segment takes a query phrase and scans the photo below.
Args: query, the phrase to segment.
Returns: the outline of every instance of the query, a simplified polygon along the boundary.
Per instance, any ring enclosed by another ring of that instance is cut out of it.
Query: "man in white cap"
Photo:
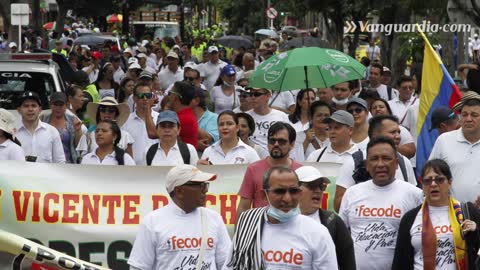
[[[302,191],[299,201],[299,207],[302,214],[312,218],[327,228],[334,242],[337,256],[337,262],[340,270],[356,269],[353,242],[347,227],[340,217],[333,212],[321,209],[323,198],[323,193],[330,182],[328,178],[323,176],[316,167],[308,166],[302,166],[294,171],[297,173]]]
[[[171,169],[166,177],[166,189],[172,199],[169,204],[148,214],[143,219],[136,237],[128,262],[131,268],[144,270],[151,269],[221,269],[226,260],[228,249],[231,242],[221,216],[217,213],[204,207],[209,181],[215,180],[218,175],[203,172],[191,165],[180,165]]]
[[[169,86],[177,81],[181,81],[184,79],[183,76],[184,75],[183,71],[179,66],[179,58],[178,54],[173,51],[170,51],[167,55],[167,67],[161,70],[158,74],[158,75],[160,82],[160,86],[162,90],[166,90]]]
[[[138,64],[141,66],[142,70],[147,71],[150,73],[156,73],[156,70],[147,64],[147,62],[148,56],[144,53],[140,53],[136,56],[138,59]]]
[[[10,53],[17,53],[17,49],[18,47],[16,43],[14,42],[10,42],[8,46],[9,46],[10,50]]]
[[[201,71],[202,75],[204,78],[204,83],[208,91],[209,90],[210,91],[213,87],[220,74],[221,69],[223,69],[223,67],[227,65],[227,63],[219,59],[219,52],[218,47],[214,46],[210,46],[208,49],[209,57],[209,61],[203,64],[201,64]]]

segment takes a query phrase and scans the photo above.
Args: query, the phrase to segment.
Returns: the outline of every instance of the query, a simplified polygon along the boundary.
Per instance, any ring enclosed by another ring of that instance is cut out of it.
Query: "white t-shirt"
[[[455,249],[452,229],[448,214],[448,206],[439,207],[429,206],[429,211],[431,222],[437,238],[436,269],[439,270],[456,270],[455,257]],[[420,209],[410,230],[412,248],[414,248],[414,270],[423,270],[422,235],[422,209]]]
[[[388,93],[387,86],[383,84],[379,84],[381,85],[376,88],[375,88],[382,99],[387,100],[387,101],[390,100],[388,97]],[[391,99],[394,99],[395,98],[399,96],[399,93],[397,89],[393,88],[392,87]]]
[[[372,61],[380,58],[380,52],[381,50],[379,46],[375,45],[371,46],[369,45],[366,49],[366,53],[368,58]]]
[[[164,90],[168,88],[169,86],[177,81],[182,81],[184,78],[183,70],[179,67],[175,73],[171,71],[167,66],[165,69],[161,70],[158,74],[158,78],[160,82],[160,88]]]
[[[196,269],[196,260],[198,259],[202,238],[201,211],[203,211],[208,221],[208,236],[207,245],[204,258],[201,269],[217,270],[221,268],[226,260],[228,249],[231,243],[228,233],[221,217],[218,213],[206,208],[198,208],[192,212],[187,213],[180,208],[172,201],[168,205],[146,215],[143,219],[136,237],[128,262],[130,266],[140,269],[155,269],[159,270],[168,269]]]
[[[123,78],[124,78],[125,74],[125,73],[120,66],[114,73],[113,76],[114,81],[120,85]]]
[[[96,143],[95,136],[95,132],[91,132],[86,134],[85,135],[84,133],[80,139],[76,148],[76,151],[82,156],[86,154],[92,150],[97,148],[98,146]],[[128,145],[132,144],[135,142],[134,140],[128,132],[122,129],[120,129],[121,133],[121,138],[117,146],[122,149],[125,150],[127,149]],[[87,136],[90,136],[90,145],[88,145]]]
[[[252,141],[262,147],[268,150],[267,146],[268,144],[267,142],[268,130],[273,123],[280,121],[284,122],[289,123],[288,115],[280,111],[275,109],[271,109],[271,112],[265,115],[260,115],[256,113],[252,110],[246,112],[251,115],[255,121],[256,126],[255,131],[251,138]]]
[[[300,120],[295,123],[296,124],[290,123],[297,133],[300,132],[308,130],[310,127],[310,122],[308,122],[304,124],[303,125]]]
[[[18,145],[9,139],[6,140],[6,141],[0,144],[0,160],[12,160],[25,161],[25,154],[21,146]]]
[[[442,159],[448,164],[451,170],[454,181],[452,183],[452,187],[453,197],[464,202],[469,201],[474,202],[479,195],[480,197],[480,174],[478,173],[478,169],[480,162],[480,140],[472,144],[465,139],[462,129],[459,129],[454,131],[444,133],[440,135],[435,143],[430,156],[429,159],[433,159],[437,158]]]
[[[272,224],[265,221],[262,232],[261,248],[263,253],[266,270],[288,270],[301,269],[318,270],[322,269],[327,270],[331,270],[338,269],[334,243],[326,227],[309,217],[303,215],[299,215],[286,223]],[[223,269],[233,269],[225,265]],[[231,256],[232,252],[228,254]],[[229,263],[230,257],[227,261]]]
[[[399,120],[400,124],[404,125],[406,120],[406,114],[408,109],[415,106],[418,111],[418,105],[420,100],[417,97],[413,96],[406,102],[403,102],[397,97],[389,101],[388,102],[394,116],[396,116]]]
[[[96,154],[96,149],[90,153],[86,154],[82,159],[81,164],[100,165],[118,165],[115,152],[113,152],[104,157],[102,161]],[[124,154],[124,165],[133,166],[137,165],[136,164],[135,162],[129,154],[125,153]]]
[[[90,74],[88,74],[89,81],[93,84],[97,80],[99,72],[99,70],[100,69],[96,68],[92,70]],[[81,69],[86,72],[87,72],[87,71],[90,67],[88,66]]]
[[[369,139],[368,135],[364,140],[358,143],[353,142],[353,139],[351,142],[357,145],[358,149],[363,150],[361,151],[366,152],[367,146],[369,142],[370,137]]]
[[[221,140],[217,141],[212,145],[205,149],[202,155],[202,159],[208,158],[211,163],[215,165],[220,164],[249,164],[254,162],[260,160],[260,158],[255,150],[251,147],[244,143],[239,138],[237,145],[225,154],[221,147]]]
[[[357,269],[381,270],[390,269],[393,259],[398,230],[402,216],[407,212],[422,203],[422,190],[402,181],[397,180],[386,186],[376,186],[371,179],[369,181],[355,185],[346,190],[342,200],[339,215],[350,229],[354,246]]]
[[[344,162],[340,169],[339,174],[337,178],[336,185],[343,187],[347,189],[356,184],[352,176],[355,169],[355,166],[353,158],[346,158]],[[401,155],[404,160],[405,164],[405,168],[407,172],[408,181],[406,181],[416,187],[417,183],[412,166],[409,160],[405,156]],[[397,168],[395,175],[395,179],[401,181],[405,181],[401,170],[400,165]],[[366,159],[366,154],[363,150],[363,158]]]
[[[232,110],[238,106],[240,105],[238,91],[234,91],[233,93],[228,96],[224,94],[221,84],[212,88],[210,92],[211,100],[214,104],[215,109],[215,113],[219,114],[224,111],[228,110]],[[235,86],[236,89],[239,86]]]
[[[177,142],[168,152],[168,154],[165,154],[164,150],[160,148],[160,144],[154,157],[151,164],[153,166],[174,166],[184,164],[184,162]],[[193,145],[186,143],[187,147],[190,154],[190,165],[196,165],[198,160],[198,155],[196,150]],[[146,164],[146,154],[150,146],[145,149],[144,164]]]
[[[204,83],[208,91],[209,90],[210,91],[213,87],[219,76],[223,67],[227,65],[227,63],[221,60],[218,60],[218,64],[213,64],[210,60],[206,63],[200,64],[199,67],[201,71],[200,72],[205,79],[204,78]]]
[[[274,92],[270,98],[268,103],[270,107],[275,107],[280,108],[286,110],[288,110],[290,106],[295,105],[295,101],[293,93],[289,91],[284,91],[280,92]]]

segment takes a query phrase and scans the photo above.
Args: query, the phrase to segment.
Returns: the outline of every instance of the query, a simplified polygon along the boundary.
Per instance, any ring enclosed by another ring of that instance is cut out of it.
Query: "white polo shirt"
[[[127,131],[135,141],[132,146],[133,153],[133,157],[137,165],[146,165],[145,161],[146,149],[153,144],[157,143],[158,140],[149,139],[146,128],[145,122],[134,112],[129,115],[128,121],[124,124],[123,129]],[[153,122],[156,123],[159,114],[152,110],[151,113],[151,117],[153,118]]]
[[[166,155],[164,151],[161,147],[160,149],[160,144],[154,157],[151,164],[153,166],[174,166],[184,164],[184,162],[177,142],[175,145],[169,150]],[[195,148],[190,144],[186,143],[190,154],[190,165],[196,165],[198,159],[198,155]],[[144,164],[146,164],[146,153],[144,156]],[[144,152],[147,153],[148,149]]]
[[[254,162],[260,160],[260,158],[256,151],[252,148],[239,139],[237,145],[231,149],[228,153],[224,153],[221,147],[221,140],[218,141],[204,150],[202,157],[202,159],[208,158],[211,163],[215,165],[220,164],[249,164]]]
[[[449,166],[453,175],[452,187],[453,197],[463,202],[469,201],[474,202],[479,195],[480,197],[480,175],[478,172],[478,167],[480,163],[480,141],[473,143],[468,142],[465,138],[461,127],[460,129],[441,134],[436,141],[431,153],[429,159],[443,159]]]
[[[339,163],[343,164],[344,163],[346,159],[352,159],[351,157],[354,152],[358,151],[358,147],[354,144],[351,145],[350,149],[344,152],[340,153],[336,151],[332,148],[331,144],[328,144],[327,146],[316,150],[311,153],[308,157],[306,161],[309,162],[316,162],[319,156],[323,151],[323,154],[319,161],[322,162],[330,162]]]
[[[208,63],[201,64],[201,69],[203,73],[203,77],[205,78],[204,83],[208,91],[210,91],[213,87],[220,74],[223,67],[227,65],[227,63],[219,59],[217,64],[215,64],[210,61],[206,62]]]
[[[0,160],[10,160],[25,161],[25,155],[23,150],[21,146],[18,145],[9,139],[6,140],[6,141],[0,144]]]
[[[45,163],[65,163],[66,161],[62,143],[58,130],[54,127],[46,123],[39,121],[34,133],[32,134],[25,128],[22,121],[18,122],[16,136],[21,144],[26,156],[36,156],[37,158],[36,162]]]
[[[379,84],[381,85],[374,89],[376,89],[381,98],[388,101],[389,100],[388,95],[387,86],[383,84]],[[397,89],[393,88],[392,87],[392,92],[391,96],[392,98],[390,99],[393,99],[399,96],[399,93]]]
[[[100,165],[118,165],[115,152],[113,152],[104,157],[102,161],[96,154],[96,148],[95,150],[90,153],[89,153],[82,158],[81,164]],[[124,165],[132,166],[136,165],[135,161],[126,152],[124,155]]]
[[[340,186],[347,189],[356,184],[352,176],[355,169],[354,161],[352,156],[352,158],[345,158],[344,162],[339,171],[339,174],[337,178],[336,185]],[[408,182],[416,187],[417,183],[412,166],[409,160],[405,156],[401,155],[404,161],[407,174]],[[405,181],[401,170],[400,165],[397,168],[395,175],[395,179],[402,181]],[[366,152],[362,150],[363,154],[363,158],[366,159]]]
[[[399,120],[400,124],[404,124],[404,123],[406,116],[407,110],[411,107],[416,107],[418,110],[419,99],[416,97],[412,96],[407,102],[403,102],[397,97],[389,101],[388,102],[389,105],[392,111],[392,114],[396,116]]]
[[[184,74],[183,70],[179,67],[178,67],[176,72],[172,72],[167,66],[166,68],[162,69],[158,74],[161,89],[167,89],[169,86],[177,81],[181,81],[185,78],[183,78]]]

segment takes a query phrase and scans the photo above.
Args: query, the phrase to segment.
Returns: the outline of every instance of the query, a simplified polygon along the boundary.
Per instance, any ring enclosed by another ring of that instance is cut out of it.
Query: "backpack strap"
[[[336,234],[336,223],[332,221],[334,221],[336,217],[336,216],[333,212],[325,210],[320,209],[319,212],[319,213],[321,224],[325,226],[328,230],[333,239],[334,238]]]
[[[319,162],[321,158],[325,152],[327,148],[327,146],[325,146],[323,150],[321,152],[316,161],[317,162]]]
[[[392,98],[392,87],[388,86],[387,87],[388,100],[391,100]]]
[[[404,179],[404,181],[408,182],[408,176],[404,159],[403,160],[403,156],[401,156],[401,155],[397,153],[397,157],[402,174],[402,175]]]
[[[151,145],[147,152],[146,157],[147,166],[151,166],[153,159],[158,149],[159,145],[159,143],[158,143]]]
[[[354,168],[355,170],[359,168],[362,164],[363,160],[363,153],[360,149],[358,150],[352,154],[352,157],[354,161]]]
[[[178,140],[177,143],[178,147],[182,157],[184,164],[190,164],[190,153],[187,144],[183,142]]]

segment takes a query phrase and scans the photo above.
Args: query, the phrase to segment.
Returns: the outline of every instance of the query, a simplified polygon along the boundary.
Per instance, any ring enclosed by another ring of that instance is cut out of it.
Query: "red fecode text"
[[[264,252],[263,251],[265,261],[269,262],[280,263],[293,264],[298,265],[302,265],[303,261],[303,255],[300,253],[295,253],[293,249],[289,249],[291,250],[284,252],[280,251],[268,250]]]
[[[401,218],[401,210],[397,208],[395,208],[393,204],[390,207],[386,208],[371,208],[364,206],[366,205],[361,205],[356,209],[357,211],[357,216],[360,217],[390,217]]]
[[[178,238],[174,236],[170,238],[172,245],[172,250],[179,249],[186,249],[197,248],[201,247],[202,239],[201,237],[197,238]],[[207,243],[208,247],[213,248],[214,246],[214,239],[210,237],[207,239]]]
[[[451,226],[445,225],[441,225],[443,226],[438,226],[434,227],[434,230],[436,234],[444,234],[449,232],[453,232],[452,226],[450,225]]]

